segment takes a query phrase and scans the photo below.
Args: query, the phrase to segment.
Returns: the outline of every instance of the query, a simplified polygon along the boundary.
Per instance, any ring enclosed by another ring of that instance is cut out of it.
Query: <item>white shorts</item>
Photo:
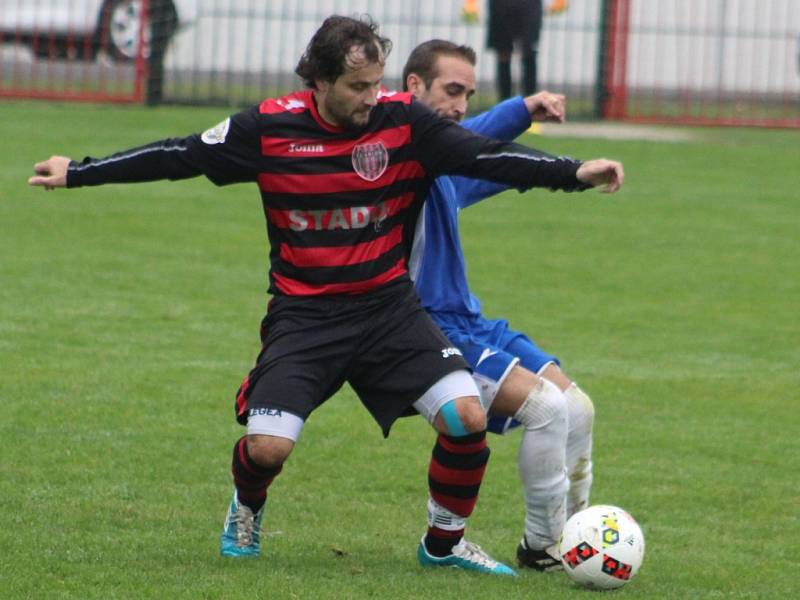
[[[440,410],[448,401],[461,397],[475,397],[480,398],[480,393],[474,380],[467,370],[459,370],[448,374],[432,385],[418,400],[413,403],[414,408],[432,424]],[[254,409],[249,416],[247,424],[247,435],[267,435],[286,438],[296,443],[304,424],[303,419],[291,413],[277,409],[264,409]]]
[[[247,422],[247,431],[248,435],[265,435],[286,438],[296,443],[304,424],[303,419],[291,413],[277,409],[260,408],[252,410]]]
[[[432,424],[443,405],[451,400],[461,397],[468,397],[472,396],[480,398],[480,393],[474,379],[467,370],[459,370],[446,375],[434,384],[413,404],[414,408]]]

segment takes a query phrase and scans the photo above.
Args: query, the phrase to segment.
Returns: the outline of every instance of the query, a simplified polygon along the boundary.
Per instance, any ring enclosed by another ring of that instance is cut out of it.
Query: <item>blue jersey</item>
[[[487,181],[457,176],[441,176],[436,178],[427,195],[423,212],[417,222],[410,261],[410,272],[424,307],[438,321],[438,313],[451,313],[476,316],[480,315],[480,302],[468,289],[466,268],[458,230],[458,212],[462,209],[507,189],[507,186]],[[463,126],[479,134],[502,140],[512,140],[528,129],[532,121],[522,98],[517,97],[504,101],[489,111],[464,121]]]

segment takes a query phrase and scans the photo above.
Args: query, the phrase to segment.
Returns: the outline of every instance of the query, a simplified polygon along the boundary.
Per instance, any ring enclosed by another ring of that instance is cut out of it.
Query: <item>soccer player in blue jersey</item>
[[[527,335],[510,329],[507,321],[484,318],[479,301],[469,290],[457,223],[458,211],[509,188],[501,184],[458,176],[441,176],[430,187],[422,217],[418,220],[409,268],[424,307],[469,362],[481,391],[483,404],[489,408],[489,430],[501,434],[519,426],[523,430],[518,462],[526,504],[525,531],[516,553],[520,566],[546,571],[561,568],[555,546],[567,516],[587,506],[592,479],[591,451],[594,410],[591,399],[560,369],[558,360],[538,347]],[[468,100],[475,90],[475,54],[472,48],[434,39],[415,48],[404,67],[404,87],[445,119],[460,121],[465,117]],[[487,112],[463,122],[464,127],[490,137],[511,141],[529,128],[532,120],[562,122],[565,107],[564,96],[543,91],[526,98],[516,97],[503,102]]]

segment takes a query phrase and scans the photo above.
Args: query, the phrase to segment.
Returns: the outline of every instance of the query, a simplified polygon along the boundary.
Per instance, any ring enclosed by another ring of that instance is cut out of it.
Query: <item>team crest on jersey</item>
[[[352,163],[355,171],[361,178],[367,181],[372,182],[380,178],[386,170],[388,165],[388,151],[381,141],[375,143],[361,144],[354,147],[352,154]]]
[[[202,134],[201,139],[205,144],[212,145],[224,143],[230,127],[230,118],[227,118],[226,120],[207,130]]]

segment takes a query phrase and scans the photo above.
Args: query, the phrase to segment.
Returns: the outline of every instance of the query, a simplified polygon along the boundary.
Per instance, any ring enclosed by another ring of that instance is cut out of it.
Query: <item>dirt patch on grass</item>
[[[598,138],[613,140],[643,140],[677,142],[691,141],[696,138],[695,134],[689,130],[666,126],[655,126],[597,122],[599,123],[573,123],[555,124],[545,123],[539,125],[539,133],[549,136],[562,137]]]

